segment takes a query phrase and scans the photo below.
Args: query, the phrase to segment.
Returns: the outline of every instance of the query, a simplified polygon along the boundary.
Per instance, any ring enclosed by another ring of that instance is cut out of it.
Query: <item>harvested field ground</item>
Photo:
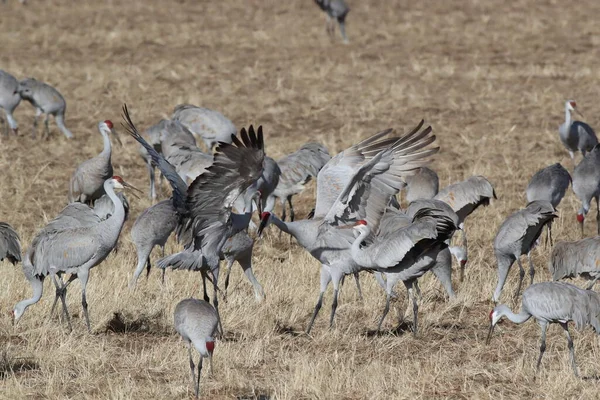
[[[419,337],[396,328],[396,314],[390,312],[382,335],[370,335],[383,308],[385,296],[371,275],[362,275],[364,302],[359,301],[352,279],[343,287],[334,330],[328,330],[331,289],[310,338],[303,334],[318,296],[319,263],[272,228],[256,247],[253,267],[268,297],[258,304],[240,268],[234,265],[230,299],[220,307],[227,339],[217,343],[213,377],[203,376],[201,392],[205,399],[549,398],[597,398],[600,370],[600,346],[591,329],[574,333],[576,354],[583,379],[574,379],[562,329],[552,326],[540,375],[534,380],[540,329],[533,320],[519,327],[507,321],[498,326],[490,346],[485,346],[492,292],[497,280],[491,241],[505,216],[526,205],[524,188],[535,170],[559,161],[572,171],[573,166],[557,135],[565,99],[576,99],[591,126],[600,126],[598,101],[600,26],[591,19],[600,13],[600,3],[587,0],[572,4],[556,1],[351,1],[348,19],[349,46],[328,40],[323,15],[312,1],[235,0],[207,1],[112,0],[105,1],[31,0],[26,7],[12,0],[0,6],[0,67],[20,78],[32,76],[56,86],[68,101],[66,121],[76,138],[68,142],[51,123],[53,134],[49,142],[29,137],[35,110],[23,101],[15,114],[23,136],[0,141],[0,219],[15,226],[26,249],[35,233],[66,204],[69,177],[78,163],[100,152],[102,142],[96,128],[98,120],[110,119],[120,126],[120,108],[126,102],[138,127],[144,128],[169,115],[176,104],[187,102],[222,111],[239,127],[261,123],[265,129],[268,154],[277,159],[310,140],[323,142],[333,154],[375,132],[392,126],[403,133],[423,119],[434,128],[441,149],[433,164],[443,185],[477,174],[485,175],[495,186],[499,199],[467,220],[470,259],[464,284],[455,281],[458,297],[449,303],[441,286],[430,274],[423,277]],[[43,299],[28,310],[15,328],[7,311],[32,292],[19,267],[3,264],[0,286],[0,399],[179,399],[192,397],[186,348],[172,327],[172,311],[179,300],[200,294],[200,275],[169,271],[163,288],[156,271],[133,292],[126,287],[136,260],[129,233],[133,220],[151,203],[146,196],[140,200],[130,197],[133,212],[122,233],[119,252],[92,271],[87,293],[94,335],[88,335],[81,314],[79,284],[72,285],[68,297],[75,329],[70,335],[59,319],[47,320],[55,288],[46,281]],[[148,178],[134,141],[128,136],[112,155],[116,173],[147,192]],[[571,190],[561,204],[554,231],[557,240],[578,239],[575,217],[578,203]],[[536,281],[550,279],[546,267],[549,250],[535,249]],[[314,186],[297,198],[297,215],[307,215],[314,203]],[[513,306],[509,296],[516,286],[518,272],[513,269],[502,298]],[[408,303],[401,284],[399,308],[403,313]],[[595,233],[593,214],[586,228],[587,236]],[[177,243],[170,241],[166,252],[177,251]],[[170,196],[165,185],[161,198]],[[116,312],[123,324],[114,323]]]

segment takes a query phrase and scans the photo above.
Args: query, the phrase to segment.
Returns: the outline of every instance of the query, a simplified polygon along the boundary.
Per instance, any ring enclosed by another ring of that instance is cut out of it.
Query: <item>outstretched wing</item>
[[[420,167],[429,162],[428,157],[439,151],[439,147],[426,149],[426,147],[435,141],[435,135],[430,135],[432,127],[428,127],[422,131],[415,130],[397,140],[390,146],[369,160],[353,175],[340,195],[325,217],[325,221],[332,225],[338,225],[361,219],[366,219],[374,234],[377,234],[380,220],[392,197],[405,185],[404,177],[412,174]]]
[[[153,164],[157,166],[172,186],[173,192],[173,204],[176,210],[180,213],[185,213],[186,209],[186,204],[185,204],[187,188],[186,184],[177,173],[174,167],[143,138],[131,120],[126,104],[123,105],[123,117],[126,123],[124,127],[129,134],[144,147],[150,156]]]
[[[212,165],[208,167],[204,173],[198,176],[190,186],[188,192],[187,205],[188,213],[180,224],[179,238],[186,247],[193,243],[195,249],[201,249],[206,258],[213,260],[218,256],[227,232],[232,227],[232,215],[231,210],[236,199],[242,193],[260,177],[263,171],[264,149],[262,127],[258,126],[257,134],[251,125],[247,132],[243,127],[240,133],[241,142],[236,136],[232,134],[232,144],[220,142],[216,150]]]
[[[473,176],[464,181],[452,184],[441,190],[434,198],[445,202],[451,206],[454,211],[458,214],[461,222],[476,209],[481,205],[488,205],[491,198],[497,198],[494,188],[490,182],[484,176]]]

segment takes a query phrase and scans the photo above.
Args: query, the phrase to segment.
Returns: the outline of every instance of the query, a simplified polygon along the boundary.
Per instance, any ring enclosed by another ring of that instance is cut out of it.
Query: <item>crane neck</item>
[[[100,131],[103,137],[103,149],[101,153],[100,152],[101,155],[110,159],[112,150],[111,148],[111,144],[108,132],[105,131],[107,130],[101,129]]]
[[[113,185],[110,184],[110,180],[106,180],[104,184],[104,189],[106,193],[113,203],[114,208],[114,212],[111,217],[104,221],[112,221],[110,220],[117,221],[124,221],[125,214],[125,210],[123,204],[120,199],[115,192]]]
[[[375,266],[373,262],[367,254],[365,249],[361,249],[361,243],[369,236],[371,232],[370,228],[367,226],[363,228],[358,236],[354,241],[351,247],[351,254],[355,262],[360,265],[366,267],[373,267]]]
[[[319,224],[320,224],[318,220],[303,220],[291,222],[286,222],[281,220],[275,215],[271,213],[270,222],[277,226],[282,231],[289,234],[295,238],[301,246],[310,251],[314,244],[319,233],[318,228]]]
[[[568,129],[571,125],[572,121],[571,112],[569,109],[569,105],[567,102],[565,105],[565,124],[567,128],[567,132],[568,130]]]
[[[526,310],[522,307],[521,311],[517,314],[512,311],[508,306],[501,304],[496,307],[495,310],[499,316],[498,320],[503,316],[507,317],[511,321],[514,323],[519,324],[526,322],[527,320],[531,318],[531,314]]]
[[[28,307],[38,302],[41,298],[43,291],[43,280],[38,277],[34,276],[28,280],[33,290],[33,295],[31,298],[27,299],[21,301],[15,305],[14,309],[18,316],[15,321],[19,319],[23,314]]]

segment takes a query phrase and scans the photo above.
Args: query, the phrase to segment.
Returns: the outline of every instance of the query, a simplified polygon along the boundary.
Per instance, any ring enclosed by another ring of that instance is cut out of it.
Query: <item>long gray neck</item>
[[[370,258],[365,250],[360,247],[361,243],[368,237],[370,233],[370,229],[365,228],[355,240],[352,244],[351,249],[351,253],[353,258],[355,262],[362,266],[367,267],[374,267],[373,262]]]
[[[496,311],[502,316],[506,317],[511,321],[515,323],[520,324],[527,321],[531,317],[530,313],[523,309],[516,315],[508,306],[502,304],[496,307]]]
[[[33,276],[29,281],[33,291],[33,295],[31,298],[23,300],[16,304],[14,308],[16,309],[23,308],[22,313],[21,311],[21,316],[29,306],[34,304],[38,302],[41,298],[43,291],[43,280],[35,276]]]
[[[318,235],[318,229],[319,221],[315,220],[303,220],[291,222],[286,222],[282,221],[276,216],[273,213],[270,218],[270,222],[277,226],[280,230],[293,236],[301,246],[310,251],[316,240]]]
[[[123,204],[119,198],[114,191],[114,189],[107,179],[104,184],[104,189],[106,193],[111,200],[114,207],[114,211],[111,217],[99,223],[111,226],[116,225],[122,227],[125,217],[125,210]],[[117,233],[117,239],[120,232],[120,228]]]
[[[565,105],[565,124],[567,128],[567,132],[572,122],[571,119],[571,113],[569,109],[569,105],[567,102]]]
[[[111,144],[109,136],[107,132],[103,129],[100,129],[101,133],[103,137],[103,149],[99,156],[107,157],[110,161],[111,155]]]

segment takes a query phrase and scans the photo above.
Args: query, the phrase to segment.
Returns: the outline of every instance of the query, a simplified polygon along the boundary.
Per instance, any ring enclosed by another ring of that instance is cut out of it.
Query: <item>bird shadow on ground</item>
[[[600,375],[593,375],[589,376],[583,376],[581,379],[585,381],[600,381]]]
[[[36,370],[40,368],[39,364],[32,359],[26,358],[15,358],[13,359],[9,358],[6,352],[3,352],[0,358],[0,379],[4,379],[8,378],[11,374],[17,374],[28,371]]]
[[[293,328],[294,327],[282,323],[278,321],[276,321],[275,332],[282,335],[286,335],[294,337],[297,337],[305,335],[305,334],[304,330],[297,330]]]
[[[270,395],[266,394],[252,394],[248,395],[242,395],[236,396],[236,400],[269,400],[271,399]]]
[[[156,316],[141,315],[141,316],[134,318],[130,318],[120,312],[114,312],[112,317],[105,325],[104,333],[114,333],[118,334],[137,333],[155,334],[162,335],[168,331],[157,322],[161,319]]]
[[[225,331],[223,335],[220,339],[221,341],[226,342],[236,342],[240,341],[243,337],[244,336],[240,333],[235,332],[231,331]]]
[[[405,321],[402,321],[394,328],[390,330],[368,330],[362,334],[365,336],[370,337],[394,336],[400,336],[406,333],[412,333],[412,325]]]

